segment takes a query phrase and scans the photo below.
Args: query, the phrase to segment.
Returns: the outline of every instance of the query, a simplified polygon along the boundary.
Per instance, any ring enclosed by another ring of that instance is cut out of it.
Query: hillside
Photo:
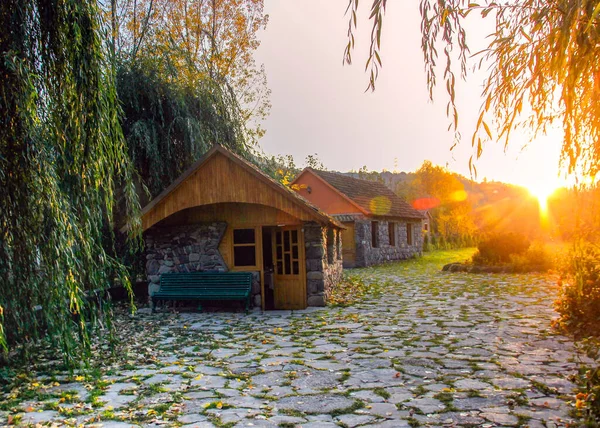
[[[489,181],[477,182],[456,173],[446,172],[460,184],[466,195],[466,202],[469,206],[470,216],[476,227],[478,232],[499,231],[511,231],[520,232],[532,237],[538,236],[540,227],[539,206],[538,202],[524,187],[495,181]],[[422,192],[416,181],[418,172],[393,172],[387,171],[379,172],[362,170],[358,171],[344,172],[345,175],[382,182],[397,194],[413,204],[416,199],[432,196]],[[442,201],[439,206],[431,210],[435,217],[444,208]]]

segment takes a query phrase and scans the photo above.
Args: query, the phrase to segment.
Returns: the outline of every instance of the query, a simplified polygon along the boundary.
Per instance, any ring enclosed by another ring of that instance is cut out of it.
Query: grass
[[[425,395],[428,391],[423,385],[419,385],[415,387],[413,391],[414,394],[419,397]]]
[[[375,388],[373,391],[373,393],[385,399],[386,400],[390,398],[391,396],[391,395],[388,391],[383,388]]]
[[[531,419],[531,417],[526,415],[520,414],[515,414],[515,415],[518,419],[517,426],[520,427],[524,427],[528,426],[528,423]]]
[[[447,405],[453,402],[454,398],[452,393],[450,392],[438,392],[432,397]]]
[[[341,371],[341,376],[339,379],[341,383],[342,383],[349,379],[351,375],[350,370],[348,369]]]
[[[529,405],[529,401],[525,393],[521,392],[517,392],[510,394],[506,397],[508,400],[512,400],[516,405],[521,406],[525,406]]]
[[[288,416],[297,417],[304,417],[305,415],[304,413],[296,410],[290,409],[280,409],[279,412]]]
[[[167,412],[171,407],[172,403],[162,403],[155,406],[154,409],[158,414],[163,414]]]
[[[421,426],[420,422],[417,419],[410,417],[406,419],[408,420],[407,421],[410,426],[414,428],[419,427]]]
[[[345,414],[353,413],[357,410],[359,410],[365,407],[365,404],[361,401],[356,400],[352,405],[346,408],[342,409],[338,409],[331,412],[329,414],[333,417],[339,416]]]
[[[479,392],[476,390],[471,389],[466,392],[468,398],[480,398],[485,396]]]
[[[531,382],[532,386],[540,392],[546,395],[555,395],[557,394],[557,390],[541,382],[535,380],[531,380]]]

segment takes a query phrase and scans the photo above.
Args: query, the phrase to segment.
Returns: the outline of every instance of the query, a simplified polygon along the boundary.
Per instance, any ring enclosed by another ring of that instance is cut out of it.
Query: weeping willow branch
[[[133,238],[139,230],[139,206],[132,181],[133,170],[119,123],[119,110],[113,76],[105,55],[95,0],[5,0],[0,3],[0,131],[0,187],[3,191],[0,201],[0,312],[0,343],[6,351],[10,343],[27,344],[41,337],[50,337],[62,351],[66,363],[75,367],[89,349],[89,331],[106,315],[92,297],[109,287],[117,275],[130,291],[124,267],[103,249],[103,230],[111,229],[116,186],[123,184],[123,192]]]
[[[509,145],[511,133],[516,129],[523,129],[529,132],[531,140],[545,133],[556,124],[563,131],[562,164],[572,173],[595,177],[600,169],[600,105],[597,101],[600,96],[600,0],[532,0],[497,2],[488,0],[479,3],[466,0],[421,0],[420,5],[423,54],[430,98],[437,83],[436,70],[439,57],[438,49],[443,49],[444,70],[443,77],[448,96],[447,113],[451,120],[450,128],[458,131],[458,108],[456,104],[456,75],[467,78],[467,62],[472,60],[475,70],[486,70],[487,76],[485,80],[479,116],[471,142],[477,158],[481,155],[485,141],[496,140]],[[381,63],[380,52],[381,32],[386,4],[386,0],[372,0],[370,18],[372,22],[371,43],[367,65],[370,70],[369,89],[374,90]],[[468,16],[489,20],[493,29],[487,39],[489,43],[484,50],[471,55],[466,39],[465,23]],[[358,0],[349,0],[348,11],[350,19],[345,59],[350,63],[354,40],[353,32],[357,25]]]
[[[120,64],[117,78],[119,98],[125,112],[122,126],[133,162],[143,181],[153,196],[157,195],[214,144],[220,144],[242,155],[246,154],[250,146],[247,135],[246,120],[238,103],[236,95],[231,87],[208,78],[191,85],[177,81],[177,76],[170,73],[168,68],[155,59],[140,59],[136,62]]]

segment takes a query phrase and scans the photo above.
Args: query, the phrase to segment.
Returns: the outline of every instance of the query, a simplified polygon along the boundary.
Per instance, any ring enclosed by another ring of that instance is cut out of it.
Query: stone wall
[[[159,226],[152,227],[144,234],[146,249],[146,271],[148,282],[148,291],[149,297],[159,289],[160,277],[163,273],[178,272],[213,271],[226,272],[228,268],[219,251],[219,245],[227,227],[226,222],[213,222],[187,225],[163,227]],[[253,272],[252,302],[259,307],[261,303],[260,288],[260,272]]]
[[[327,228],[315,223],[304,223],[304,230],[307,277],[307,300],[308,306],[325,306],[327,293],[333,285],[341,280],[342,275],[341,234],[339,230],[335,229],[329,232]]]
[[[416,255],[420,255],[422,251],[423,239],[421,222],[395,222],[395,237],[396,245],[391,247],[390,243],[388,229],[389,222],[385,220],[375,220],[379,222],[379,244],[377,248],[372,247],[372,219],[355,220],[356,261],[354,266],[361,267],[375,265],[390,261],[407,259]],[[407,223],[412,229],[412,236],[413,240],[412,245],[407,245]]]

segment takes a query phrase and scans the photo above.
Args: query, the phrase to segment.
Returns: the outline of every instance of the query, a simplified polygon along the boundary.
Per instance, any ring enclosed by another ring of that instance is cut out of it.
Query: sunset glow
[[[542,212],[546,212],[548,207],[548,198],[556,191],[559,186],[553,183],[540,183],[533,186],[528,186],[528,189],[532,196],[536,197],[539,203],[540,211]]]

